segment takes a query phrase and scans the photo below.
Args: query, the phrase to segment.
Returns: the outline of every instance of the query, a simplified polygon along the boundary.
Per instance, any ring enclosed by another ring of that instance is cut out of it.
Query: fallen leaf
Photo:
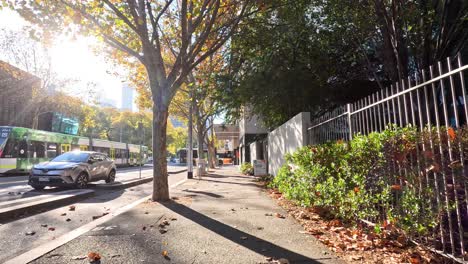
[[[95,220],[102,217],[103,216],[92,216],[92,219]]]
[[[420,264],[421,262],[420,256],[416,254],[412,254],[410,257],[410,263],[413,264]]]
[[[87,256],[90,261],[99,261],[101,258],[100,254],[95,252],[89,252]]]
[[[149,214],[149,212],[145,211],[144,214]]]
[[[271,213],[265,213],[265,216],[273,216],[273,214]]]
[[[70,222],[71,220],[72,219],[68,218],[67,217],[66,222]]]
[[[144,232],[146,230],[146,226],[143,226],[142,229]]]
[[[35,235],[36,232],[34,231],[29,231],[25,233],[26,235],[30,236]]]
[[[70,205],[72,206],[69,206],[69,211],[75,211],[76,207],[74,205]]]
[[[161,228],[160,227],[159,231],[162,235],[163,234],[167,233],[167,229]]]
[[[48,230],[51,231],[55,231],[55,228],[53,227],[49,227]]]
[[[115,258],[120,257],[122,256],[119,254],[114,254],[116,255],[112,255],[111,258]]]
[[[335,219],[331,221],[330,221],[328,225],[333,227],[337,227],[342,226],[342,224],[340,220],[336,219]]]
[[[66,213],[62,213],[61,216],[66,216],[67,214]]]
[[[283,215],[279,213],[275,213],[275,216],[278,218],[284,219],[286,217],[284,216]]]
[[[261,227],[257,227],[257,230],[263,230],[265,228]]]
[[[46,224],[41,224],[41,227],[48,227],[48,225]]]
[[[164,258],[169,259],[168,251],[164,250],[162,253],[162,255]]]
[[[178,218],[173,217],[169,220],[174,221],[178,220],[176,219]]]
[[[247,237],[244,236],[240,238],[243,240],[247,240]]]

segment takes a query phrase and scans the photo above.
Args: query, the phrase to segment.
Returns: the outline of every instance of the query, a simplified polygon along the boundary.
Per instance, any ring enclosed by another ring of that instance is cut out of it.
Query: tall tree
[[[154,182],[153,200],[169,200],[169,192],[167,175],[166,148],[166,130],[169,106],[175,94],[185,80],[190,71],[222,46],[231,36],[243,16],[252,11],[249,0],[168,0],[164,1],[138,0],[115,1],[103,0],[74,1],[70,0],[30,0],[17,2],[11,6],[30,21],[61,30],[65,27],[69,29],[78,29],[81,33],[94,35],[100,37],[105,43],[119,51],[116,55],[122,60],[138,60],[144,67],[147,73],[153,102],[153,142],[154,164]],[[75,27],[66,27],[72,23]]]

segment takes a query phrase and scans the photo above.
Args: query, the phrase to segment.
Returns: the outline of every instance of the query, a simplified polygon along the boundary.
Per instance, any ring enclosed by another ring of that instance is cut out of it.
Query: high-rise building
[[[133,109],[133,100],[134,102],[133,93],[134,92],[133,89],[126,83],[124,83],[122,87],[121,109],[122,110],[128,110],[132,111]]]

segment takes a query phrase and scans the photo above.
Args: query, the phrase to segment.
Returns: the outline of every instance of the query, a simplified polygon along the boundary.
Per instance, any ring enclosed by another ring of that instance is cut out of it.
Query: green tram
[[[20,127],[0,126],[0,174],[28,172],[34,164],[47,161],[63,153],[76,150],[89,150],[96,151],[107,154],[110,158],[114,160],[117,166],[130,166],[143,164],[147,162],[148,158],[148,147],[126,143],[103,140],[64,134],[31,129]]]

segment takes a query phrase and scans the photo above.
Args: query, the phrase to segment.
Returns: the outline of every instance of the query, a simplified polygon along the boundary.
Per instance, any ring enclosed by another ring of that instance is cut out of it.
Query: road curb
[[[42,199],[36,200],[32,200],[31,202],[21,203],[21,201],[16,205],[4,208],[0,208],[0,222],[4,222],[15,218],[27,212],[36,212],[46,208],[48,210],[69,204],[94,195],[94,190],[86,190],[75,191],[77,190],[69,191],[65,191],[72,194],[60,194],[58,193],[54,194],[49,198]],[[61,196],[54,197],[53,195],[59,195]],[[9,202],[14,204],[14,202]],[[79,193],[72,193],[77,192]]]

